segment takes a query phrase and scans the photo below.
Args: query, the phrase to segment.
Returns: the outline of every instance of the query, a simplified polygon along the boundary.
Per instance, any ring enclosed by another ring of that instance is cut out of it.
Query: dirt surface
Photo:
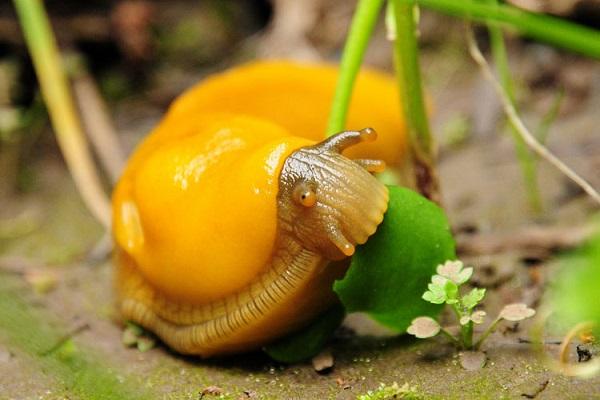
[[[471,372],[461,369],[456,352],[442,341],[418,341],[405,337],[386,339],[359,337],[343,329],[331,345],[336,365],[327,373],[316,373],[310,363],[288,366],[275,363],[261,353],[241,355],[222,360],[203,360],[176,355],[160,345],[144,353],[122,345],[122,327],[113,321],[111,263],[90,258],[90,250],[102,240],[102,230],[84,209],[60,158],[51,152],[34,165],[35,183],[30,192],[5,200],[2,206],[2,232],[10,232],[0,238],[0,300],[5,321],[35,313],[28,333],[14,327],[0,326],[0,399],[89,399],[85,389],[75,390],[61,367],[79,353],[91,354],[95,364],[100,366],[98,375],[114,383],[116,393],[122,390],[144,393],[141,398],[182,399],[352,399],[383,384],[409,384],[421,398],[494,399],[502,398],[581,399],[600,398],[600,377],[585,380],[566,377],[554,372],[524,340],[529,337],[527,324],[508,330],[509,324],[492,336],[485,348],[487,363],[483,369]],[[462,40],[454,40],[455,29],[443,48],[427,47],[423,56],[424,73],[435,110],[433,124],[441,146],[439,166],[445,207],[460,240],[469,240],[469,235],[489,235],[492,239],[521,232],[531,226],[572,228],[584,225],[598,208],[553,168],[540,161],[539,180],[545,211],[536,215],[529,211],[510,137],[498,122],[500,114],[498,103],[468,57]],[[549,148],[598,188],[600,184],[600,137],[597,133],[600,122],[600,68],[598,63],[550,51],[562,66],[558,73],[543,60],[548,60],[547,50],[532,46],[514,49],[511,59],[526,60],[515,64],[517,80],[529,89],[517,94],[528,125],[535,127],[555,95],[557,86],[566,88],[562,109],[547,135]],[[497,254],[463,254],[464,260],[475,267],[475,283],[489,289],[485,307],[491,315],[507,302],[523,301],[537,308],[546,283],[552,280],[553,259],[548,252],[529,252],[508,248]],[[189,85],[206,72],[194,73],[158,81],[168,88],[165,95],[159,88],[114,104],[113,112],[125,146],[130,149],[162,115],[162,103],[147,99],[170,98],[174,87]],[[70,337],[75,350],[66,359],[61,355]],[[544,347],[548,355],[556,356],[558,345],[548,344]],[[32,271],[50,281],[47,287],[32,277]],[[47,349],[34,348],[26,337],[34,338]],[[543,74],[551,83],[535,81]],[[549,344],[560,337],[546,337]],[[575,347],[569,352],[575,361]]]
[[[97,264],[81,261],[86,249],[99,238],[99,229],[86,214],[67,175],[47,170],[48,185],[45,198],[47,215],[59,214],[66,206],[75,215],[62,217],[57,221],[68,221],[69,229],[60,228],[55,219],[46,219],[40,228],[50,237],[60,238],[59,243],[45,247],[31,247],[26,251],[27,263],[40,260],[35,266],[19,265],[18,258],[26,248],[23,242],[36,239],[34,233],[5,247],[0,283],[2,291],[18,298],[41,315],[40,324],[51,324],[64,334],[76,331],[72,338],[80,350],[92,353],[125,385],[148,390],[157,398],[180,399],[198,399],[205,388],[216,385],[230,398],[301,399],[350,399],[377,388],[380,383],[407,383],[425,398],[519,398],[531,396],[542,399],[593,398],[600,393],[600,377],[584,380],[565,377],[549,370],[529,345],[518,340],[528,338],[527,329],[495,334],[485,348],[488,359],[486,367],[480,371],[470,372],[463,370],[454,351],[442,341],[419,342],[406,337],[387,339],[362,338],[342,332],[332,345],[335,362],[334,370],[325,374],[317,374],[310,364],[286,366],[275,363],[261,353],[242,355],[223,360],[202,360],[178,356],[161,346],[142,353],[135,349],[125,348],[121,341],[122,329],[112,319],[111,262]],[[25,352],[0,333],[0,375],[1,399],[40,399],[87,398],[69,395],[68,384],[51,369],[44,368],[43,355]],[[489,296],[487,308],[492,310],[509,301],[522,299],[531,282],[527,270],[515,256],[504,254],[500,256],[486,256],[473,263],[477,269],[476,277],[492,288],[496,283],[483,271],[493,265],[495,277],[505,282]],[[35,268],[56,273],[58,277],[56,287],[47,294],[36,294],[21,274],[22,269]],[[48,265],[43,261],[46,256],[56,257],[53,252],[60,250],[70,253],[71,262]],[[555,356],[558,345],[546,345],[546,350]],[[448,174],[452,163],[448,158],[442,171]],[[453,192],[448,185],[447,196],[450,200]],[[7,272],[10,259],[14,268]],[[493,204],[478,206],[494,208]],[[510,192],[504,198],[510,201]]]
[[[125,348],[121,341],[122,328],[112,321],[111,272],[110,261],[96,265],[85,260],[86,251],[101,238],[100,229],[87,214],[59,160],[43,161],[44,171],[39,172],[41,185],[33,197],[44,199],[38,228],[27,235],[5,242],[3,246],[4,267],[11,262],[18,271],[2,272],[2,289],[10,285],[11,292],[55,322],[60,331],[67,333],[75,326],[85,325],[85,329],[74,335],[74,342],[98,355],[106,365],[126,382],[148,389],[159,398],[196,399],[205,387],[216,386],[232,398],[244,398],[244,391],[257,398],[331,398],[348,399],[378,387],[380,383],[408,383],[427,398],[520,398],[525,395],[540,398],[592,398],[600,393],[600,378],[582,380],[561,376],[549,370],[527,344],[519,343],[519,338],[527,338],[527,330],[521,329],[514,333],[495,335],[486,348],[488,362],[484,369],[474,372],[464,371],[458,363],[456,354],[442,342],[417,342],[408,338],[383,340],[354,337],[338,338],[333,345],[336,367],[328,374],[317,374],[310,364],[288,366],[278,365],[261,354],[250,354],[219,361],[205,361],[177,356],[161,346],[144,353]],[[446,206],[455,226],[475,225],[479,231],[499,232],[517,230],[529,224],[531,219],[518,189],[521,177],[512,157],[512,144],[507,137],[492,137],[485,140],[476,140],[458,149],[444,151],[440,165]],[[67,392],[62,381],[49,370],[39,369],[39,360],[0,339],[0,352],[10,352],[8,359],[0,357],[0,398],[25,399],[63,399]],[[522,255],[508,252],[500,255],[481,255],[468,258],[476,267],[476,280],[493,289],[486,305],[492,311],[508,301],[537,301],[532,285],[529,268],[521,262]],[[582,111],[578,118],[572,117],[556,124],[550,144],[559,155],[598,185],[600,176],[593,173],[598,152],[590,151],[590,146],[600,146],[590,135],[595,128],[589,113]],[[541,219],[544,224],[574,225],[585,222],[593,208],[591,202],[581,195],[563,200],[568,187],[558,173],[542,164],[541,179],[547,210]],[[32,294],[32,286],[20,275],[21,267],[54,271],[58,277],[56,288],[47,294]],[[598,107],[598,95],[586,106],[593,109]],[[547,345],[547,351],[556,353],[557,345]],[[18,267],[21,257],[26,266]]]

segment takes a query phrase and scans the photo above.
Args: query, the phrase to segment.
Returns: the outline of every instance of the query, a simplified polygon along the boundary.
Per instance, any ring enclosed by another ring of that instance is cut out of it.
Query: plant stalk
[[[90,153],[87,147],[83,132],[74,105],[55,40],[42,0],[13,0],[33,62],[43,97],[47,106],[52,124],[55,130],[58,142],[76,185],[87,207],[100,223],[109,228],[111,217],[110,203],[103,189]]]
[[[600,193],[588,182],[580,176],[559,159],[537,140],[533,134],[529,131],[520,118],[501,85],[496,79],[487,62],[477,46],[472,30],[468,30],[467,39],[469,51],[474,60],[480,67],[484,75],[493,85],[502,102],[506,114],[521,136],[531,150],[558,169],[562,173],[570,179],[586,192],[594,201],[600,204]]]
[[[383,4],[383,0],[360,0],[355,11],[347,38],[340,64],[340,70],[328,123],[326,134],[327,138],[343,130],[344,130],[351,99],[353,87],[358,73],[370,38],[371,37]]]
[[[465,325],[461,326],[461,331],[463,347],[468,350],[471,350],[473,347],[473,323],[474,322],[470,321]]]
[[[441,327],[440,328],[440,333],[441,333],[445,336],[455,345],[460,347],[461,345],[460,341],[453,335],[445,329]]]
[[[473,346],[473,350],[478,350],[482,344],[487,338],[495,329],[498,324],[501,320],[501,318],[497,317],[488,327],[480,337],[475,343]]]
[[[101,95],[99,88],[81,56],[77,54],[70,55],[72,66],[70,76],[72,81],[73,95],[79,109],[84,128],[90,143],[96,152],[101,165],[113,184],[118,181],[126,162],[126,158],[119,140],[119,136],[111,118],[108,108]]]
[[[411,155],[413,160],[416,183],[418,189],[424,196],[439,204],[441,199],[438,179],[435,167],[435,148],[429,125],[422,86],[415,18],[416,6],[401,0],[391,0],[391,10],[395,24],[394,59],[397,81],[401,97],[402,111],[405,117],[410,140]]]
[[[454,303],[451,307],[455,314],[457,320],[461,328],[460,336],[461,338],[460,346],[465,349],[472,349],[473,326],[473,322],[469,321],[465,326],[460,323],[461,318],[465,315],[461,309],[460,303]]]
[[[494,6],[473,1],[441,0],[398,0],[404,3],[415,4],[450,15],[474,21],[488,23],[492,22],[516,29],[522,35],[542,41],[552,45],[573,51],[594,58],[600,58],[600,31],[577,24],[558,18],[526,11],[504,4]]]

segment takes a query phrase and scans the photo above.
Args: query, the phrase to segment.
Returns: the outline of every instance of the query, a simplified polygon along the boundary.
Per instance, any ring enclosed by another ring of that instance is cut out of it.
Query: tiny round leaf
[[[524,303],[513,303],[505,306],[501,311],[499,315],[500,318],[510,321],[520,321],[531,317],[535,314],[535,310],[530,308]]]
[[[409,327],[406,332],[419,338],[427,338],[432,337],[438,334],[440,330],[440,326],[437,321],[429,317],[419,317],[414,319]]]

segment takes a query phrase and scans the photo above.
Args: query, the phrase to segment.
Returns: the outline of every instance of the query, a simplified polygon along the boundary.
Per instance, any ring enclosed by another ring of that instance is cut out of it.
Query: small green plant
[[[535,315],[535,311],[522,303],[517,303],[506,305],[475,343],[473,339],[474,325],[484,324],[487,315],[485,311],[477,309],[486,294],[486,289],[475,288],[461,296],[460,287],[469,281],[473,273],[473,267],[464,268],[462,261],[447,261],[443,264],[438,265],[436,272],[432,277],[427,290],[423,295],[423,299],[433,304],[445,304],[451,307],[460,326],[460,334],[457,336],[441,326],[437,320],[431,317],[423,316],[413,319],[411,324],[407,330],[408,333],[419,338],[430,338],[441,332],[460,348],[467,350],[478,350],[487,337],[495,330],[499,322],[503,320],[512,321],[520,321]]]
[[[145,352],[155,347],[156,341],[153,336],[152,336],[140,326],[132,322],[128,322],[123,332],[122,337],[122,342],[125,346],[130,347],[136,347],[141,352]]]

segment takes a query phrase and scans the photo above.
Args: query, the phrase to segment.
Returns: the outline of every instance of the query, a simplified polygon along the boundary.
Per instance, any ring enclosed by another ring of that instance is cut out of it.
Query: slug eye
[[[316,190],[313,185],[307,182],[302,182],[295,187],[293,196],[295,201],[305,207],[312,207],[316,204],[317,200]]]

